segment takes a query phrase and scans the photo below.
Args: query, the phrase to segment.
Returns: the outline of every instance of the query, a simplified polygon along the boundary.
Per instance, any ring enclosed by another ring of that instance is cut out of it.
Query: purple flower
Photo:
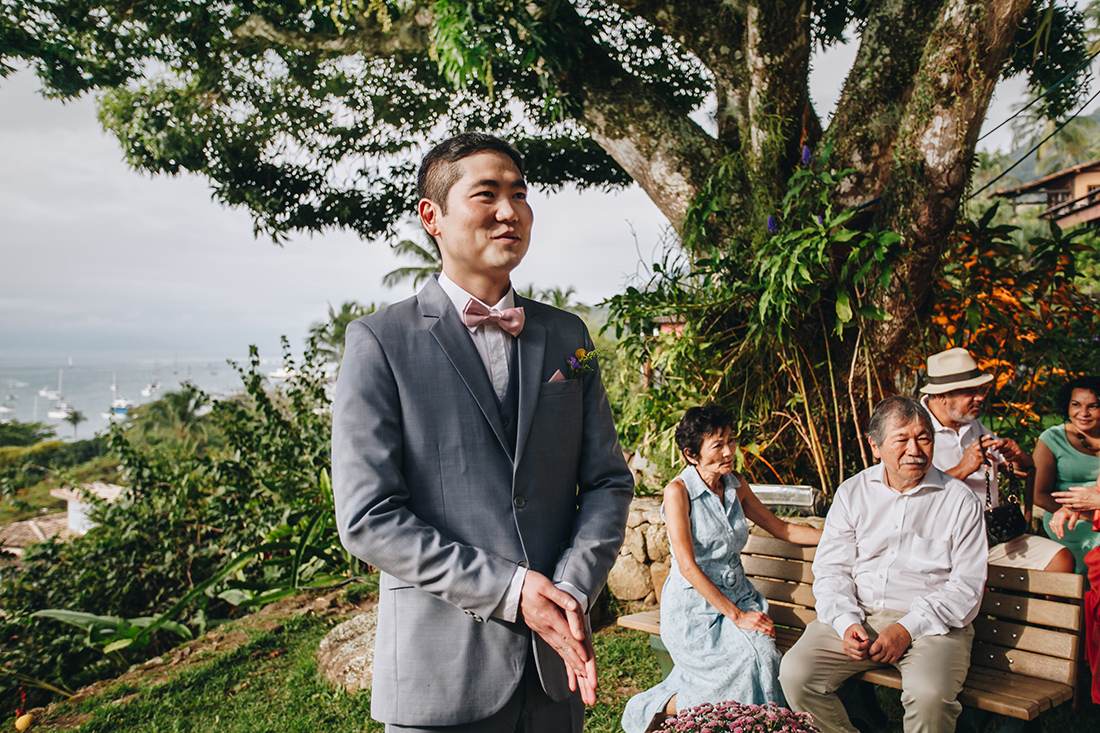
[[[578,370],[581,368],[581,364],[579,360],[574,356],[570,356],[568,359],[570,365],[573,369]]]
[[[767,221],[767,231],[772,234],[778,233],[779,229],[779,223],[775,216],[769,214]]]
[[[812,155],[811,151],[809,147],[803,144],[802,150],[802,154],[801,161],[803,165],[809,165],[812,161]]]

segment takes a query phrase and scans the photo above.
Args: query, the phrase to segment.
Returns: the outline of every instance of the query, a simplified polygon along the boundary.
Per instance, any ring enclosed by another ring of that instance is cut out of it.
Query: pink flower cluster
[[[659,730],[668,733],[818,733],[819,729],[813,723],[812,717],[805,713],[797,713],[770,703],[764,706],[754,705],[744,705],[734,702],[724,702],[716,704],[707,703],[681,712],[675,717],[666,719]]]

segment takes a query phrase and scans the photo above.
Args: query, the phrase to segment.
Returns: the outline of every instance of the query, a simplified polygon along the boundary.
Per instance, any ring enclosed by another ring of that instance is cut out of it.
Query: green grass
[[[212,655],[208,661],[194,664],[158,686],[151,681],[112,685],[103,694],[56,712],[86,716],[78,727],[70,727],[75,719],[69,716],[67,729],[77,733],[185,733],[214,730],[220,733],[294,732],[381,733],[384,727],[369,718],[369,693],[348,694],[331,688],[317,673],[315,653],[320,640],[340,619],[305,615],[284,620],[281,628],[271,632],[250,631],[250,639],[233,651]],[[626,701],[634,694],[660,681],[660,672],[646,634],[610,626],[596,633],[595,644],[600,676],[599,702],[585,712],[587,733],[620,733],[619,720]],[[1042,730],[1063,733],[1092,733],[1100,728],[1100,708],[1087,703],[1075,711],[1067,704],[1041,716]],[[880,703],[891,721],[882,733],[902,732],[899,692],[878,688]],[[65,719],[54,717],[35,730],[59,730]],[[985,733],[998,730],[999,722],[991,721]]]
[[[369,695],[332,690],[318,674],[314,657],[319,642],[337,621],[307,615],[285,620],[283,627],[275,632],[256,632],[247,643],[204,664],[195,665],[160,687],[117,685],[106,694],[81,704],[78,711],[91,717],[73,731],[80,733],[181,733],[216,730],[220,733],[255,733],[265,731],[346,733],[382,733],[383,726],[369,719]]]

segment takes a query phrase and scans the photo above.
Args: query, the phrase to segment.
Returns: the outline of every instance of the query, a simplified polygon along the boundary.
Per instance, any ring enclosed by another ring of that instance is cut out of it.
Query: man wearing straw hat
[[[1003,466],[1020,474],[1033,476],[1034,462],[1012,439],[999,437],[982,424],[978,418],[988,385],[995,377],[982,371],[970,353],[965,348],[953,348],[928,356],[928,383],[920,390],[924,395],[920,401],[931,415],[935,431],[934,466],[967,484],[984,504],[987,491],[987,473],[990,504],[993,508],[999,504],[997,475],[999,467]],[[1073,571],[1073,556],[1066,548],[1050,539],[1025,533],[1015,539],[990,547],[989,564],[1064,572]]]

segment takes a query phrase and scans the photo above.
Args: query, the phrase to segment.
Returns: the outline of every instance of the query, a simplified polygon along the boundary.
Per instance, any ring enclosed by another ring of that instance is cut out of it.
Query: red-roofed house
[[[1100,220],[1100,159],[1091,162],[1071,167],[1013,188],[1004,189],[994,192],[992,196],[1011,199],[1017,204],[1045,204],[1046,208],[1041,215],[1064,229],[1080,224]]]

